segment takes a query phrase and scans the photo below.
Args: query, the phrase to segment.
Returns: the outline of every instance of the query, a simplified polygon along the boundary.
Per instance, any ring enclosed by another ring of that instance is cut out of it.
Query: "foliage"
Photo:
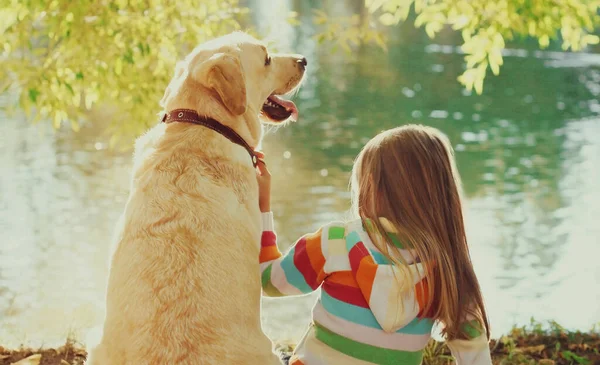
[[[549,322],[547,327],[531,318],[531,324],[521,327],[515,327],[506,335],[490,341],[490,349],[493,365],[591,365],[600,363],[600,335],[595,328],[587,332],[570,332],[555,322]],[[22,348],[15,350],[6,349],[0,346],[0,365],[8,365],[33,355],[41,354],[41,364],[52,365],[82,365],[86,357],[86,353],[77,342],[72,339],[68,339],[65,345],[55,349],[34,349]],[[444,343],[431,340],[424,351],[423,365],[450,365],[454,363],[448,347]],[[276,342],[275,351],[288,359],[295,346],[294,342]]]
[[[431,39],[446,26],[451,26],[454,30],[462,32],[463,43],[462,49],[465,53],[466,71],[457,79],[470,90],[474,88],[478,94],[482,93],[484,80],[488,67],[497,75],[503,62],[502,51],[505,47],[505,41],[521,36],[529,36],[537,39],[541,48],[547,48],[552,40],[562,38],[562,49],[580,50],[590,44],[598,44],[599,39],[596,35],[590,34],[599,23],[598,11],[600,7],[600,0],[558,0],[540,1],[518,0],[365,0],[370,13],[380,12],[379,21],[385,25],[393,25],[407,19],[412,7],[417,15],[415,26],[423,26]]]
[[[354,14],[350,16],[336,16],[332,17],[322,10],[318,9],[313,9],[313,22],[322,27],[321,31],[315,36],[319,43],[327,42],[332,43],[334,51],[338,45],[347,52],[352,52],[352,46],[357,46],[362,43],[375,43],[383,49],[388,50],[383,32],[368,21],[367,14]]]
[[[238,0],[81,0],[0,0],[0,93],[17,84],[18,105],[32,121],[51,119],[56,128],[68,121],[74,130],[78,130],[77,119],[94,106],[118,110],[120,118],[113,125],[119,133],[113,133],[113,137],[138,133],[140,129],[156,119],[157,104],[172,73],[176,59],[192,47],[210,38],[239,28],[248,9],[239,6]],[[332,16],[315,9],[313,21],[322,28],[316,37],[321,41],[333,41],[350,52],[352,44],[374,43],[385,49],[386,45],[381,25],[394,25],[406,19],[412,9],[417,15],[415,26],[423,26],[431,38],[447,26],[462,32],[467,69],[458,79],[463,85],[481,94],[488,67],[495,74],[499,73],[505,41],[518,36],[533,36],[543,48],[560,35],[564,49],[578,50],[589,44],[598,43],[598,37],[589,33],[597,25],[600,0],[551,0],[547,2],[523,0],[365,0],[365,7],[359,7],[356,14],[345,17]]]
[[[516,365],[539,364],[554,365],[569,364],[588,365],[600,363],[600,334],[594,329],[588,332],[569,331],[552,320],[546,325],[536,321],[532,318],[529,325],[514,328],[507,334],[499,338],[490,340],[490,349],[493,365]],[[423,365],[447,365],[452,364],[450,352],[446,345],[431,340],[424,353]]]
[[[32,120],[51,119],[56,127],[69,120],[73,129],[78,130],[77,118],[98,103],[103,107],[116,107],[121,115],[117,126],[121,132],[137,132],[141,125],[155,120],[158,109],[157,101],[161,98],[166,84],[172,75],[176,61],[187,49],[215,36],[240,28],[239,19],[243,11],[236,0],[180,0],[176,1],[158,0],[84,0],[80,1],[60,0],[0,0],[0,44],[4,48],[0,60],[0,81],[5,91],[13,84],[19,85],[19,105]]]

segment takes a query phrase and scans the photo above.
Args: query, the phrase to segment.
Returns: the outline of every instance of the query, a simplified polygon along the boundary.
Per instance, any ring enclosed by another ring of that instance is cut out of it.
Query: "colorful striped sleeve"
[[[447,344],[458,365],[491,365],[492,363],[491,355],[489,347],[489,341],[483,327],[479,321],[475,319],[465,321],[462,325],[463,332],[468,337],[465,339],[458,339],[447,341]]]
[[[415,286],[421,283],[424,276],[424,269],[421,263],[402,266],[376,263],[373,257],[362,241],[358,233],[352,232],[346,239],[346,244],[349,254],[350,266],[357,283],[373,314],[384,332],[390,333],[395,332],[409,323],[417,317],[426,298],[421,298],[428,290],[415,290]]]
[[[285,255],[282,255],[277,246],[276,235],[273,230],[272,213],[263,213],[263,229],[259,261],[260,263],[263,295],[270,296],[300,295],[309,293],[317,289],[323,281],[326,275],[324,271],[325,259],[322,249],[322,244],[321,240],[323,228],[314,233],[306,235],[300,238]]]

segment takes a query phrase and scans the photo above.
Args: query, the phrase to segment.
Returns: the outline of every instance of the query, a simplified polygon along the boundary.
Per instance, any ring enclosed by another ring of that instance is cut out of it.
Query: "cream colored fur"
[[[261,289],[258,260],[261,229],[256,176],[249,156],[244,149],[207,128],[185,123],[159,124],[137,140],[130,195],[116,232],[107,290],[106,315],[101,342],[91,349],[87,365],[244,364],[274,365],[280,363],[261,327],[260,318]],[[266,49],[260,42],[243,33],[233,33],[200,46],[179,64],[161,102],[166,111],[181,108],[193,109],[233,128],[253,147],[259,143],[262,131],[258,113],[269,94],[284,94],[299,86],[305,69],[299,64],[300,55],[272,55],[271,65],[265,67]]]

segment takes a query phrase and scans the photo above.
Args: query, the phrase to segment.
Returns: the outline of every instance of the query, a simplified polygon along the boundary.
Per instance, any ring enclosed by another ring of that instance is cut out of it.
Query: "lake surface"
[[[350,55],[317,45],[306,2],[282,2],[283,9],[271,9],[252,1],[255,19],[267,12],[298,10],[302,25],[293,29],[279,17],[258,27],[262,34],[270,34],[282,48],[305,54],[309,61],[307,80],[295,99],[300,111],[300,122],[267,134],[264,145],[273,175],[273,207],[282,248],[328,221],[345,217],[349,205],[348,180],[352,162],[362,145],[381,130],[408,123],[423,123],[443,130],[453,142],[465,190],[465,216],[473,261],[484,292],[494,336],[506,331],[514,324],[526,324],[532,316],[539,320],[555,320],[567,327],[587,330],[600,320],[600,91],[600,48],[577,54],[535,50],[530,44],[509,44],[500,77],[488,76],[483,96],[470,95],[456,81],[464,66],[455,35],[449,32],[433,42],[409,25],[393,29],[388,53],[366,45]],[[131,155],[109,150],[100,125],[84,125],[80,134],[65,130],[54,133],[48,124],[30,125],[22,114],[11,118],[0,116],[0,338],[3,345],[61,341],[69,331],[82,340],[88,329],[101,323],[109,246],[113,228],[127,198]],[[271,338],[296,340],[307,326],[314,295],[299,298],[264,300],[263,324]]]

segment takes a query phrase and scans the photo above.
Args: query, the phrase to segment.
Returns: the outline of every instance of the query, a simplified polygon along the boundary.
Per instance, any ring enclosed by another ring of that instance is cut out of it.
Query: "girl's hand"
[[[262,152],[254,151],[258,158],[257,174],[257,178],[259,189],[259,208],[262,213],[270,212],[271,210],[270,204],[271,186],[271,175],[269,171],[266,166],[264,159],[265,156]]]

